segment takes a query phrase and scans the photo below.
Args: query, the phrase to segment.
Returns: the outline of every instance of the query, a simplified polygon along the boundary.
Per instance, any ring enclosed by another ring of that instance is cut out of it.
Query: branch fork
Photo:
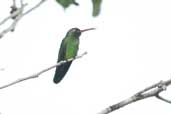
[[[16,0],[13,0],[13,5],[11,6],[11,10],[10,12],[11,14],[0,22],[0,26],[4,24],[11,19],[13,19],[13,21],[9,27],[5,29],[0,32],[0,39],[6,34],[10,32],[13,32],[16,27],[16,26],[21,19],[23,17],[31,12],[42,5],[45,1],[48,1],[46,0],[42,0],[34,6],[26,11],[23,10],[25,10],[25,6],[29,5],[26,3],[24,5],[23,0],[20,0],[20,7],[17,7],[16,4]]]
[[[160,96],[159,94],[164,91],[165,91],[167,87],[171,85],[171,79],[165,81],[161,81],[146,88],[140,91],[129,98],[122,101],[118,103],[111,106],[110,106],[99,113],[97,114],[106,114],[111,113],[111,112],[116,110],[120,108],[125,106],[134,102],[136,102],[140,100],[152,97],[154,97],[158,98],[158,99],[171,104],[171,101]]]

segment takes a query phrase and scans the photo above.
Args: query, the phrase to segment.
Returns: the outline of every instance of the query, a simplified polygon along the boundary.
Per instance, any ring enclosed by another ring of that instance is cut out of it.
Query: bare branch
[[[24,4],[23,1],[24,0],[20,0],[20,4],[23,5]]]
[[[38,78],[39,76],[39,75],[43,74],[43,73],[48,71],[61,65],[68,62],[78,59],[82,57],[88,53],[86,52],[84,52],[84,53],[80,55],[75,57],[76,58],[72,58],[64,61],[61,61],[57,63],[56,64],[44,69],[44,70],[41,71],[37,73],[35,73],[32,75],[27,77],[21,78],[17,80],[5,85],[0,87],[0,89],[3,89],[13,85],[24,81],[27,80],[35,78]]]
[[[16,0],[13,0],[13,6],[16,6]]]
[[[11,15],[5,19],[4,18],[4,22],[2,20],[3,24],[5,22],[9,19],[13,17],[16,17],[11,25],[0,33],[0,38],[1,38],[7,33],[11,31],[15,31],[14,30],[18,22],[22,17],[22,15],[21,15],[23,11],[23,9],[25,5],[23,7],[19,9]]]
[[[171,104],[171,100],[166,99],[159,95],[156,95],[157,98],[163,101]]]
[[[31,12],[37,8],[45,2],[47,0],[41,0],[40,2],[30,9],[24,13],[23,12],[23,16]]]
[[[16,9],[18,10],[16,11],[10,15],[0,22],[0,25],[4,24],[4,23],[13,17],[18,16],[16,15],[22,14],[20,13],[24,10],[22,9],[28,4],[23,5],[21,8]],[[13,7],[13,6],[12,5],[12,7]]]
[[[24,9],[27,4],[25,4],[24,5],[23,0],[20,0],[21,7],[19,8],[17,8],[16,4],[16,0],[13,0],[13,5],[11,7],[12,9],[11,14],[0,22],[0,25],[2,25],[8,21],[8,20],[13,19],[13,21],[11,25],[7,28],[5,29],[1,32],[0,33],[0,39],[6,34],[11,31],[12,32],[13,32],[17,24],[21,19],[21,18],[34,10],[42,5],[46,0],[42,0],[34,6],[26,11],[23,11],[26,9]]]
[[[162,81],[161,81],[148,87],[142,90],[137,93],[136,92],[136,96],[141,94],[152,89],[156,87],[158,87],[158,84],[159,86]]]
[[[146,88],[140,91],[134,95],[129,98],[118,103],[111,106],[110,106],[99,113],[97,114],[107,114],[118,109],[134,102],[147,98],[151,97],[155,97],[159,98],[159,99],[169,103],[171,103],[170,101],[165,99],[160,96],[159,97],[159,93],[160,93],[165,90],[166,90],[166,87],[170,85],[171,85],[171,79],[170,79],[166,81],[161,81]]]

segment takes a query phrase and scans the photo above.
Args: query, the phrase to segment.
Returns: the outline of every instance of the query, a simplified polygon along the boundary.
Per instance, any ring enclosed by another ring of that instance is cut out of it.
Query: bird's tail
[[[57,67],[55,73],[54,77],[53,82],[57,84],[58,83],[61,81],[67,72],[72,62],[72,61],[65,63]]]

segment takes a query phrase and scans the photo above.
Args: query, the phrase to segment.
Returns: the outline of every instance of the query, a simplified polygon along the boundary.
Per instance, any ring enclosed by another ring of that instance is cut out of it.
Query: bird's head
[[[96,28],[92,28],[81,30],[77,28],[73,28],[69,30],[67,34],[69,36],[79,38],[79,37],[81,34],[83,32],[91,30],[94,30]]]

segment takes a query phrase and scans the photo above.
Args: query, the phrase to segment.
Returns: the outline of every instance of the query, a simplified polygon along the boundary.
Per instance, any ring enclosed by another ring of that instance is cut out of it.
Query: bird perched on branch
[[[77,54],[79,47],[79,38],[82,32],[89,31],[89,30],[93,30],[96,28],[92,28],[81,30],[77,28],[74,28],[70,29],[67,33],[65,37],[62,41],[59,52],[58,57],[58,61],[56,62],[64,61],[62,60],[67,60],[75,57]],[[56,68],[55,75],[53,80],[56,84],[60,82],[63,78],[67,72],[72,62],[72,61],[65,63],[61,65]]]

